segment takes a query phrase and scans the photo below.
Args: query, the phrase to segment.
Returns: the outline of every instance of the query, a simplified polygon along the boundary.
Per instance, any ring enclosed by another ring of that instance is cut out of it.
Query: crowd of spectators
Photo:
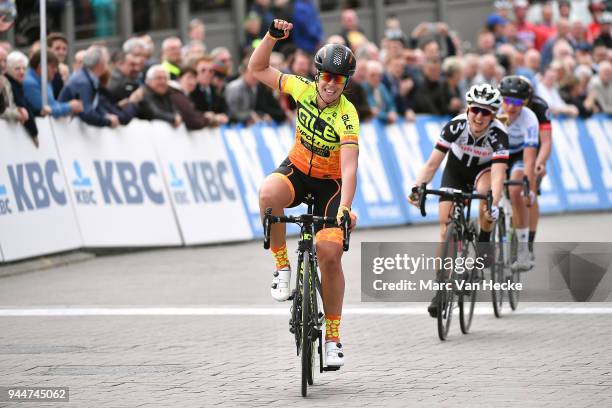
[[[229,49],[222,47],[207,50],[205,24],[195,19],[189,24],[189,40],[185,44],[177,37],[166,38],[160,45],[160,59],[155,59],[155,44],[149,35],[134,36],[123,43],[120,50],[111,50],[102,42],[76,53],[71,68],[65,63],[69,42],[61,33],[50,33],[47,42],[47,74],[49,81],[45,105],[41,89],[41,44],[34,43],[27,55],[0,42],[0,119],[21,122],[37,144],[36,116],[77,116],[88,125],[115,127],[129,123],[134,118],[165,121],[175,127],[183,125],[192,130],[232,123],[281,122],[294,120],[296,106],[291,97],[279,94],[260,84],[247,68],[248,58],[273,17],[284,17],[295,23],[290,39],[277,44],[270,64],[282,71],[313,79],[316,74],[312,60],[313,53],[324,43],[340,43],[349,46],[357,56],[357,68],[344,93],[355,104],[361,120],[377,119],[390,124],[401,118],[411,121],[418,114],[455,115],[465,108],[464,94],[471,85],[484,82],[496,85],[505,75],[520,74],[530,79],[537,94],[547,101],[552,114],[587,117],[597,112],[612,113],[612,18],[602,1],[592,0],[589,4],[591,22],[587,24],[574,17],[571,1],[540,4],[538,20],[527,20],[530,5],[526,0],[496,1],[472,47],[467,47],[463,39],[444,22],[422,22],[407,34],[395,16],[387,17],[384,37],[379,45],[369,40],[361,26],[355,9],[344,9],[341,14],[341,30],[326,37],[313,0],[297,0],[287,7],[288,1],[275,1],[273,10],[270,0],[254,0],[244,22],[246,41],[242,44],[241,59],[234,60]]]

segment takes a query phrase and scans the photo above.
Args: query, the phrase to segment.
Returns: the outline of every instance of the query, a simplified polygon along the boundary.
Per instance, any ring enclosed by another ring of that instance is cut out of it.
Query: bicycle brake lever
[[[425,203],[426,201],[426,183],[422,183],[419,189],[419,206],[421,214],[424,218],[426,215]]]

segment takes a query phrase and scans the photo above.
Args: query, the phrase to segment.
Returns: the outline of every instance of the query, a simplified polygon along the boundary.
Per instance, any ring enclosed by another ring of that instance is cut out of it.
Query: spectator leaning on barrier
[[[140,72],[140,62],[139,57],[133,54],[117,51],[115,59],[115,65],[112,71],[108,87],[109,95],[112,102],[116,103],[129,97],[140,85],[138,79]]]
[[[120,124],[119,119],[116,115],[106,112],[103,107],[99,104],[99,98],[98,93],[100,85],[100,77],[107,69],[109,59],[107,50],[103,47],[95,45],[88,48],[83,55],[82,69],[73,73],[64,87],[58,99],[61,102],[67,102],[74,99],[78,99],[82,101],[84,110],[79,115],[80,119],[89,125],[101,127],[108,126],[115,128]]]
[[[170,81],[170,98],[172,103],[179,112],[188,130],[196,130],[201,129],[208,125],[210,121],[204,116],[203,112],[196,110],[192,100],[189,97],[190,93],[196,88],[197,84],[196,70],[190,66],[182,67],[180,77],[175,81]]]
[[[612,64],[608,61],[604,61],[599,64],[599,71],[597,75],[592,78],[588,86],[588,93],[593,96],[597,106],[597,110],[608,114],[612,114]]]
[[[250,124],[262,121],[270,122],[273,120],[277,122],[281,122],[285,120],[285,113],[277,100],[269,89],[258,81],[247,66],[241,67],[242,75],[237,79],[231,82],[227,86],[225,96],[229,114],[230,121],[236,123]]]
[[[71,114],[77,114],[83,111],[83,105],[81,101],[75,99],[65,102],[58,102],[53,93],[53,89],[50,83],[47,84],[48,88],[47,94],[48,104],[43,106],[43,100],[41,90],[42,86],[41,79],[41,50],[34,52],[30,60],[30,67],[27,72],[24,82],[24,86],[25,98],[31,111],[37,116],[46,116],[50,114],[54,117],[58,117],[67,116]],[[57,72],[59,64],[59,60],[52,50],[48,50],[47,57],[47,72],[48,78],[53,78]]]
[[[384,71],[383,66],[379,61],[370,60],[367,66],[367,78],[363,86],[367,94],[368,102],[374,118],[378,119],[385,123],[393,123],[397,121],[397,109],[395,103],[391,94],[387,88],[382,82],[383,75]]]
[[[111,74],[110,69],[106,69],[100,77],[100,86],[98,90],[98,102],[100,109],[108,114],[112,114],[118,118],[119,124],[124,125],[128,124],[137,114],[138,112],[137,106],[142,98],[142,89],[138,89],[132,92],[130,96],[116,103],[112,101],[111,95],[107,87],[110,81]]]
[[[182,57],[181,52],[182,44],[181,40],[177,37],[169,37],[164,40],[162,44],[162,65],[170,75],[170,79],[176,79],[180,74],[180,67],[182,63]]]
[[[194,64],[194,68],[196,69],[198,86],[190,94],[190,99],[194,102],[195,108],[205,114],[211,125],[221,125],[228,122],[228,117],[226,113],[228,109],[223,95],[219,94],[217,88],[211,85],[215,74],[215,64],[212,56],[205,55],[199,58]]]
[[[7,68],[7,53],[4,48],[0,47],[0,105],[4,107],[0,112],[0,119],[11,121],[18,121],[23,124],[29,117],[27,109],[16,105],[13,95],[11,84],[6,76],[5,76]]]
[[[579,113],[576,106],[567,104],[561,97],[558,88],[558,80],[557,67],[555,67],[561,63],[559,61],[555,61],[544,72],[541,79],[536,88],[536,94],[545,100],[549,107],[551,114],[556,115],[567,115],[575,118]]]
[[[140,85],[144,80],[145,71],[154,63],[152,62],[147,65],[149,56],[147,43],[142,39],[138,37],[134,37],[127,40],[123,43],[122,50],[125,54],[129,55],[129,59],[135,61],[136,66],[134,69],[139,72],[138,78],[137,79]],[[111,78],[111,84],[113,84],[112,76]]]
[[[23,125],[28,133],[31,137],[36,147],[38,147],[38,131],[33,112],[29,108],[24,96],[23,82],[25,77],[28,60],[26,56],[19,51],[12,51],[7,57],[7,72],[5,75],[10,83],[14,104],[20,108],[20,121]]]
[[[562,99],[568,104],[576,106],[578,109],[578,113],[580,117],[585,118],[592,115],[595,105],[594,99],[586,94],[586,90],[579,79],[575,76],[571,76],[561,85],[560,92]]]
[[[414,88],[414,82],[412,78],[406,74],[405,67],[405,59],[400,55],[392,58],[388,60],[382,82],[392,95],[397,111],[400,116],[406,116],[406,119],[410,120],[414,120],[414,113],[408,107],[408,100],[411,96],[411,92]]]
[[[357,60],[354,74],[351,77],[344,92],[346,97],[354,106],[361,121],[365,121],[371,119],[372,115],[372,112],[369,105],[366,92],[363,86],[367,78],[367,68],[368,60]]]
[[[170,76],[163,65],[153,65],[147,72],[146,79],[143,91],[143,96],[138,107],[138,118],[148,120],[161,120],[170,123],[173,127],[177,127],[181,125],[182,119],[180,115],[175,109],[170,98],[169,89],[169,84]]]
[[[461,60],[457,57],[450,57],[445,59],[441,69],[444,79],[437,105],[439,105],[440,113],[444,115],[457,116],[463,109],[463,96],[460,92],[459,86],[462,76],[463,68]]]
[[[47,36],[47,46],[56,56],[59,62],[55,75],[48,78],[52,85],[54,98],[58,97],[65,82],[67,82],[69,74],[69,69],[66,63],[66,59],[68,52],[68,39],[61,33],[52,33]]]
[[[436,59],[427,59],[423,68],[424,78],[422,83],[418,85],[415,91],[414,97],[411,102],[414,113],[440,114],[440,107],[436,105],[439,100],[442,90],[442,86],[440,81],[441,75],[441,70],[440,61]]]

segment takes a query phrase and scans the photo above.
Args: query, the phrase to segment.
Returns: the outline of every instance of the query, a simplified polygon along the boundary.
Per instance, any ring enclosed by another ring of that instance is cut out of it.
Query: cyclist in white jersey
[[[513,270],[525,271],[531,268],[530,256],[528,248],[529,228],[529,208],[535,201],[537,188],[535,176],[535,164],[539,142],[538,138],[539,124],[536,114],[526,106],[530,95],[529,88],[520,76],[507,76],[500,81],[499,89],[503,97],[501,117],[505,118],[508,133],[510,157],[508,163],[508,179],[522,181],[524,174],[528,177],[530,188],[530,195],[524,198],[522,186],[510,186],[510,194],[513,210],[513,222],[517,232],[517,237],[519,242],[517,259],[512,266]]]
[[[408,199],[413,205],[418,205],[418,186],[425,182],[430,182],[449,150],[450,150],[442,178],[441,188],[456,189],[471,193],[474,188],[481,194],[485,194],[492,189],[493,203],[490,213],[486,211],[486,203],[481,200],[479,209],[480,232],[478,242],[489,242],[493,223],[499,215],[498,204],[503,194],[503,183],[506,177],[506,164],[509,157],[508,150],[508,139],[505,126],[494,117],[501,104],[501,95],[497,89],[487,84],[473,85],[466,94],[467,112],[455,117],[445,125],[430,157],[416,178],[412,193]],[[453,203],[448,199],[441,197],[439,207],[440,242],[444,241]],[[435,296],[427,310],[433,318],[437,316],[437,304]],[[489,263],[489,255],[485,260],[485,266]]]

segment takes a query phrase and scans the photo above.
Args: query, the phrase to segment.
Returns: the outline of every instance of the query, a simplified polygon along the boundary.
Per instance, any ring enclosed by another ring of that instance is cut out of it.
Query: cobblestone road
[[[436,226],[362,231],[353,236],[353,249],[346,259],[347,281],[346,312],[342,329],[348,364],[336,373],[317,374],[306,401],[299,394],[299,365],[288,329],[288,305],[274,304],[268,294],[270,260],[258,243],[144,252],[98,258],[84,263],[0,279],[0,386],[70,386],[70,403],[0,403],[0,407],[182,407],[233,406],[384,407],[388,406],[543,407],[612,407],[612,304],[521,304],[518,312],[495,320],[488,304],[480,304],[471,335],[461,335],[456,321],[447,342],[438,341],[433,320],[425,315],[424,304],[360,304],[359,241],[410,241],[436,239]],[[576,231],[581,231],[581,241],[612,241],[612,232],[601,227],[612,222],[611,214],[544,218],[540,240],[577,240]],[[69,316],[31,316],[42,312]],[[30,316],[9,316],[9,311],[24,313]]]

